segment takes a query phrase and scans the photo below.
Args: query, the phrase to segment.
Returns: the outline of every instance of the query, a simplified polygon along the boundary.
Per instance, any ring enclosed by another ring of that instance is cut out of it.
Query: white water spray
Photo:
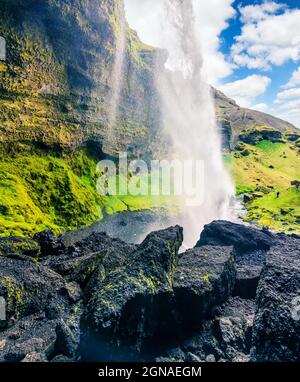
[[[184,245],[189,247],[195,244],[204,225],[216,219],[231,219],[233,213],[230,205],[234,197],[234,188],[229,175],[226,170],[223,162],[221,144],[221,139],[218,133],[212,96],[203,71],[203,62],[201,48],[195,30],[192,0],[166,0],[166,16],[164,21],[163,36],[168,42],[169,58],[167,66],[173,69],[162,73],[158,73],[158,87],[161,98],[164,128],[171,138],[174,150],[173,155],[174,159],[187,160],[203,160],[205,172],[204,197],[204,203],[198,207],[185,207],[182,216],[176,221],[184,227],[185,236]]]

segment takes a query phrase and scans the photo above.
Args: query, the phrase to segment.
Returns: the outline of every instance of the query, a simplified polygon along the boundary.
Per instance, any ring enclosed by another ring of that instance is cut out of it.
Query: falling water
[[[158,87],[161,97],[164,128],[170,136],[173,147],[173,158],[183,160],[202,160],[204,164],[204,203],[198,207],[184,207],[184,211],[178,222],[184,227],[185,237],[185,246],[191,246],[195,244],[204,225],[216,219],[228,219],[232,218],[231,202],[234,194],[234,188],[223,162],[221,144],[221,139],[218,133],[212,96],[203,71],[203,60],[201,47],[196,34],[192,0],[166,0],[166,17],[164,21],[163,36],[168,43],[169,59],[166,65],[172,69],[158,74]]]

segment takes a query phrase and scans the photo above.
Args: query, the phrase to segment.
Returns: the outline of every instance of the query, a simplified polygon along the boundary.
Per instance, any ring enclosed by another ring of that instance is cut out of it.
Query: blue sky
[[[198,0],[192,0],[194,4],[196,26],[196,30],[200,38],[204,57],[204,66],[209,82],[237,101],[242,106],[249,107],[269,113],[289,121],[300,128],[300,0],[275,1],[271,0],[212,0],[208,1]],[[161,29],[164,23],[163,3],[168,0],[125,0],[127,18],[131,26],[136,29],[141,39],[147,43],[166,48],[166,42],[161,40]]]

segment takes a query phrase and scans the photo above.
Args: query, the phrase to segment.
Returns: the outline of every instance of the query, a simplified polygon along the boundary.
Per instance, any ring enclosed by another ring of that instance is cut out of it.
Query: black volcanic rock
[[[160,355],[155,361],[174,362],[216,362],[244,362],[249,361],[249,354],[251,343],[252,328],[255,311],[255,302],[252,300],[245,300],[238,297],[230,298],[230,299],[216,310],[216,314],[214,318],[204,323],[202,329],[181,340],[177,347],[171,348]]]
[[[82,333],[80,351],[82,358],[89,361],[110,360],[131,360],[138,359],[141,353],[147,353],[151,347],[152,342],[166,335],[165,317],[169,315],[169,307],[172,296],[172,290],[173,280],[178,260],[178,252],[183,240],[182,228],[177,226],[168,229],[152,233],[140,244],[132,254],[129,262],[124,266],[108,274],[88,302],[82,321]]]
[[[298,307],[300,299],[300,237],[295,235],[276,234],[246,226],[221,221],[206,225],[197,247],[178,255],[183,239],[182,229],[178,226],[151,233],[140,245],[127,244],[118,239],[113,239],[103,233],[96,233],[83,240],[75,240],[71,246],[57,244],[62,240],[48,232],[38,235],[34,240],[15,238],[1,238],[0,243],[0,296],[4,297],[6,305],[6,321],[1,321],[0,334],[0,362],[34,362],[107,361],[138,360],[231,362],[260,361],[299,361],[300,317]],[[59,245],[60,251],[52,251]]]
[[[234,296],[238,296],[245,299],[255,299],[258,284],[260,277],[262,266],[260,265],[251,265],[237,264],[236,269],[237,273],[235,287],[233,293]]]
[[[48,230],[46,231],[40,232],[34,235],[33,239],[37,242],[39,243],[41,250],[41,256],[56,256],[63,253],[66,249],[64,245],[61,240],[58,239],[54,234],[52,230]]]
[[[234,265],[234,260],[233,247],[203,246],[205,247],[195,248],[187,251],[180,258],[174,281],[174,290],[176,301],[176,307],[178,311],[181,330],[188,327],[190,331],[194,327],[200,327],[203,321],[211,316],[213,307],[221,304],[227,300],[232,293],[235,284],[236,272]]]
[[[66,249],[64,253],[59,256],[49,257],[43,260],[43,264],[63,276],[69,281],[74,281],[78,283],[83,287],[89,282],[89,288],[93,283],[90,279],[98,266],[103,266],[111,270],[124,264],[128,259],[129,254],[135,250],[135,246],[131,244],[128,244],[118,239],[111,238],[106,234],[101,232],[99,233],[95,233],[84,239],[76,242],[73,246]]]
[[[268,250],[273,245],[274,245],[277,239],[275,235],[268,231],[255,228],[245,225],[224,221],[216,221],[204,226],[204,229],[201,234],[200,239],[196,245],[196,247],[207,245],[234,246],[237,254],[250,251],[259,250]]]
[[[258,130],[252,130],[244,132],[239,135],[239,140],[243,142],[251,145],[255,145],[261,141],[263,140],[267,140],[274,143],[277,142],[282,142],[283,134],[279,131],[277,131],[269,129],[262,129]]]
[[[54,304],[56,310],[63,311],[65,306],[68,305],[66,283],[62,277],[50,269],[34,263],[30,261],[27,262],[0,257],[0,295],[5,297],[6,305],[7,320],[15,320],[28,315],[49,309]]]
[[[41,249],[37,241],[29,239],[22,238],[16,237],[0,237],[0,257],[3,256],[22,259],[22,256],[38,257],[40,255]],[[24,260],[29,260],[25,258],[27,257],[23,257]]]
[[[253,338],[252,361],[300,361],[300,282],[300,241],[299,237],[292,237],[282,236],[280,244],[271,248],[266,259],[266,264],[263,269],[258,288],[256,301],[257,307],[253,331]]]

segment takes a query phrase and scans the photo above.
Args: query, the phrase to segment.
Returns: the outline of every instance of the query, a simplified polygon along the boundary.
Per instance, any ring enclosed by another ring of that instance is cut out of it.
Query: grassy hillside
[[[300,191],[296,187],[291,185],[291,181],[300,179],[300,158],[299,149],[295,143],[285,141],[273,143],[269,141],[264,140],[254,145],[244,144],[240,145],[239,150],[233,152],[228,159],[236,182],[237,192],[244,200],[247,211],[246,221],[254,221],[263,226],[267,226],[279,231],[288,231],[300,233]]]
[[[57,233],[92,224],[97,220],[101,220],[104,214],[109,215],[126,210],[135,210],[164,207],[173,200],[172,199],[160,196],[134,196],[126,195],[121,197],[111,196],[101,196],[97,194],[96,187],[98,176],[96,169],[97,160],[87,148],[74,152],[62,153],[38,148],[31,145],[21,144],[9,144],[2,148],[0,155],[0,236],[14,235],[21,236],[30,236],[39,231],[51,228]]]

